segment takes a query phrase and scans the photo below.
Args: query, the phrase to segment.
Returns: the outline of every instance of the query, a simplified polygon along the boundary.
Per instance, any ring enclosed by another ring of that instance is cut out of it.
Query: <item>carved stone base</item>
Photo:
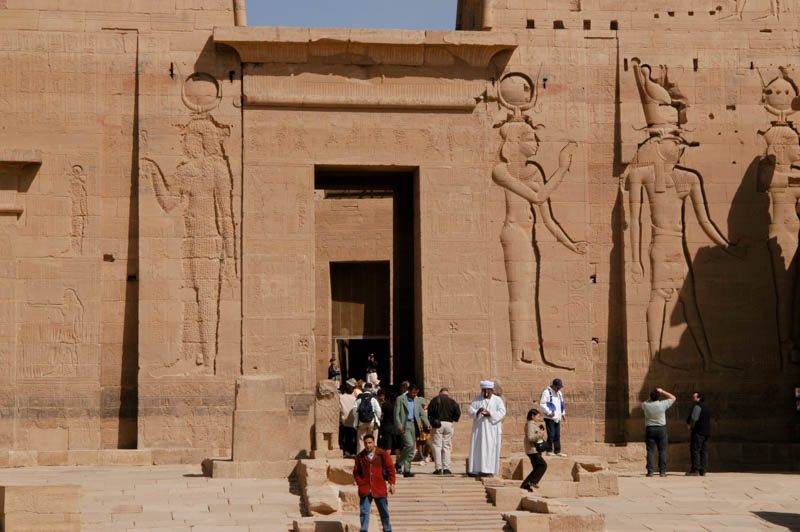
[[[292,473],[297,463],[295,460],[271,461],[235,461],[225,458],[211,458],[203,461],[202,466],[203,473],[207,476],[215,478],[242,479],[284,479],[289,477]]]

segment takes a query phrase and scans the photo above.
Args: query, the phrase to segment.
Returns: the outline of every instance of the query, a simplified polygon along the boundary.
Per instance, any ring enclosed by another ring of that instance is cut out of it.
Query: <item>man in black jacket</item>
[[[431,436],[435,465],[434,475],[451,475],[450,467],[451,443],[454,432],[453,423],[458,422],[461,414],[460,408],[457,402],[450,398],[448,388],[442,388],[437,396],[432,399],[428,407],[428,417],[432,426]]]
[[[706,445],[710,434],[710,410],[701,392],[695,392],[692,398],[694,402],[694,406],[687,419],[687,426],[691,430],[690,451],[692,464],[687,476],[704,476],[706,472],[708,463],[708,457]]]

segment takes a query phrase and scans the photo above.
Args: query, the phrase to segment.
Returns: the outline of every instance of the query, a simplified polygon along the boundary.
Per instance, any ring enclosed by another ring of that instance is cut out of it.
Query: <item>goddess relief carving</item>
[[[800,137],[795,124],[788,119],[800,108],[800,100],[797,87],[785,68],[780,67],[780,76],[765,84],[762,79],[762,102],[767,112],[776,118],[767,131],[762,133],[767,145],[766,153],[759,166],[759,191],[767,193],[770,201],[770,218],[768,243],[776,292],[778,337],[780,348],[780,366],[787,362],[800,363],[800,332],[796,321],[800,316],[797,271],[798,234],[800,230]]]
[[[688,103],[676,85],[670,82],[666,66],[661,66],[654,79],[650,65],[641,65],[638,59],[634,59],[633,69],[647,124],[648,138],[639,145],[633,161],[626,169],[621,178],[621,186],[629,188],[630,226],[630,238],[632,249],[632,274],[635,281],[641,282],[645,279],[641,255],[641,225],[642,201],[648,201],[651,215],[652,241],[649,251],[651,268],[651,288],[647,314],[647,334],[651,359],[676,369],[689,369],[682,366],[665,362],[661,356],[664,327],[679,304],[689,330],[701,357],[703,370],[724,367],[736,369],[716,362],[713,358],[696,300],[689,256],[686,250],[684,218],[687,203],[691,205],[702,229],[713,242],[733,255],[740,255],[744,249],[733,247],[710,220],[700,175],[697,171],[678,165],[687,146],[697,146],[683,138]]]
[[[233,219],[233,180],[223,142],[229,134],[229,129],[216,123],[211,117],[199,117],[191,120],[183,129],[183,145],[185,160],[178,165],[173,176],[168,179],[154,160],[143,158],[139,167],[144,176],[148,176],[154,188],[156,200],[165,213],[171,213],[178,208],[183,212],[184,232],[182,247],[182,268],[184,286],[193,289],[193,299],[183,301],[182,360],[194,360],[197,365],[213,371],[217,351],[220,293],[224,280],[236,279],[236,246]]]
[[[502,78],[498,95],[502,105],[513,111],[499,129],[503,142],[500,154],[501,161],[493,169],[492,180],[504,189],[506,209],[505,220],[500,236],[503,250],[509,297],[509,318],[513,360],[517,363],[530,364],[537,363],[567,369],[575,368],[558,365],[548,361],[542,345],[539,303],[539,267],[540,257],[535,234],[535,218],[539,218],[558,241],[576,254],[586,254],[588,242],[572,240],[555,220],[549,199],[569,172],[575,143],[568,142],[560,152],[558,169],[545,181],[543,169],[535,160],[539,145],[536,128],[524,113],[535,105],[535,85],[525,74],[511,73]]]

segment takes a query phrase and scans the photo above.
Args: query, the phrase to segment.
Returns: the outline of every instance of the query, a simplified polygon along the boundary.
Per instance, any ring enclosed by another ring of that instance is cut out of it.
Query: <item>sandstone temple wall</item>
[[[520,444],[524,415],[555,376],[567,383],[570,440],[586,444],[642,440],[641,400],[657,385],[683,399],[668,415],[672,435],[681,440],[691,392],[699,388],[713,398],[716,438],[725,441],[795,441],[799,435],[794,394],[800,366],[796,271],[798,174],[798,7],[793,0],[706,1],[528,0],[460,1],[455,32],[235,27],[233,0],[120,1],[0,0],[0,430],[0,466],[6,451],[40,451],[39,463],[65,464],[68,451],[137,447],[157,451],[160,461],[185,461],[229,453],[236,377],[273,374],[285,382],[292,458],[312,451],[315,389],[330,356],[328,263],[332,260],[389,260],[413,279],[413,328],[394,342],[394,356],[413,358],[408,374],[431,396],[444,385],[464,404],[475,394],[479,379],[496,378],[510,411],[505,430],[512,447]],[[386,202],[349,227],[326,201],[314,201],[315,177],[319,170],[393,175],[407,184],[412,255],[403,266],[387,250],[393,235]]]

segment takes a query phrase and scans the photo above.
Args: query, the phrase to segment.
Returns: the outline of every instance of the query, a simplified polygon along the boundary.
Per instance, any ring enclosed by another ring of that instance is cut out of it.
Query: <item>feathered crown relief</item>
[[[635,79],[646,119],[648,132],[653,136],[678,135],[684,130],[683,126],[687,120],[686,110],[689,106],[687,99],[677,86],[669,80],[667,65],[659,65],[656,73],[649,64],[642,64],[639,58],[632,58]]]

